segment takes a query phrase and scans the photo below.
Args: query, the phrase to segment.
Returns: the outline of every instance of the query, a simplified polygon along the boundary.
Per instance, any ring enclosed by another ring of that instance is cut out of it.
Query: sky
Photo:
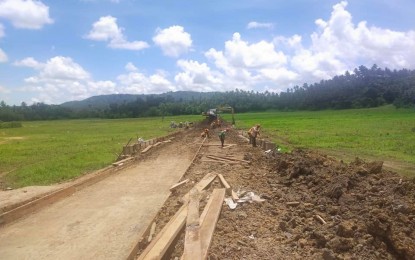
[[[157,94],[172,91],[229,91],[237,89],[264,92],[280,92],[297,85],[310,84],[350,71],[361,65],[369,67],[376,63],[380,68],[399,69],[415,69],[415,0],[356,0],[340,1],[324,0],[211,0],[207,1],[113,0],[0,0],[0,99],[9,105],[32,104],[36,102],[55,104],[106,94]]]

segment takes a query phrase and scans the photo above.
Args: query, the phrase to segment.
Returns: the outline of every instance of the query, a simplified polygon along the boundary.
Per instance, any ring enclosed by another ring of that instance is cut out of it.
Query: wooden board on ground
[[[214,231],[222,208],[223,202],[225,195],[225,189],[214,189],[210,199],[203,212],[200,218],[200,235],[202,255],[202,259],[207,259],[208,253],[209,248],[211,243]]]
[[[222,174],[218,174],[218,176],[222,184],[226,190],[226,193],[229,195],[231,195],[232,190],[231,187],[225,179]]]
[[[150,232],[148,239],[148,242],[151,242],[154,235],[156,226],[156,222],[153,222],[151,227]]]
[[[226,161],[216,160],[212,159],[210,160],[201,160],[201,162],[207,162],[220,163],[224,163],[232,165],[238,164],[238,162]]]
[[[217,176],[217,174],[212,172],[207,174],[193,187],[196,188],[199,192],[201,191],[207,187]],[[182,202],[186,204],[189,200],[189,192],[182,197]]]
[[[231,194],[232,192],[232,198],[234,201],[239,200],[239,197],[236,192],[232,190]]]
[[[175,190],[179,187],[187,183],[188,181],[189,183],[189,179],[187,179],[181,182],[177,183],[170,187],[170,190],[171,192]]]
[[[154,145],[150,145],[148,146],[144,149],[140,152],[142,153],[145,153],[150,150],[153,146]]]
[[[227,157],[212,155],[207,155],[206,157],[213,159],[226,160],[243,162],[248,163],[250,163],[250,161],[240,159],[236,159],[231,157]]]
[[[199,213],[200,195],[199,191],[194,187],[190,192],[190,197],[188,207],[188,211],[186,223],[186,228],[184,246],[184,255],[183,259],[193,260],[194,259],[201,259],[201,247],[199,217]]]
[[[133,159],[133,157],[129,157],[127,158],[122,160],[112,163],[113,166],[119,166],[128,161],[132,159]]]
[[[180,232],[183,228],[186,222],[187,211],[187,205],[183,205],[173,217],[166,225],[157,235],[141,254],[138,258],[139,260],[148,259],[162,259],[169,247]]]

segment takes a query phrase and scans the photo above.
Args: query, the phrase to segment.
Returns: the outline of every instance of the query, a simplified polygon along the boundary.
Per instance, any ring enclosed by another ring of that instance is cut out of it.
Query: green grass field
[[[67,180],[109,165],[116,157],[130,138],[140,137],[147,139],[165,135],[173,131],[169,126],[170,121],[200,121],[201,115],[176,117],[152,118],[113,120],[75,120],[23,122],[23,128],[0,129],[0,177],[7,185],[14,188],[32,185],[46,185]],[[262,125],[263,136],[274,141],[286,152],[295,148],[316,149],[349,162],[357,157],[369,160],[383,160],[404,175],[415,176],[415,111],[408,109],[396,109],[390,106],[371,109],[347,110],[335,111],[273,112],[236,114],[236,127],[246,129],[258,122]],[[230,115],[225,113],[224,118],[230,120]]]
[[[50,121],[23,122],[23,128],[0,129],[0,176],[7,185],[14,188],[32,185],[45,185],[70,179],[91,171],[110,165],[117,158],[116,153],[120,153],[130,138],[142,137],[147,140],[155,137],[162,136],[174,131],[169,128],[170,121],[191,121],[200,120],[200,115],[195,116],[165,117],[164,121],[160,118],[125,119],[119,120],[72,120]]]
[[[378,107],[380,108],[328,111],[276,112],[236,114],[236,127],[247,129],[257,123],[261,124],[263,131],[263,136],[267,136],[281,146],[284,151],[296,148],[305,148],[316,149],[349,161],[357,157],[369,160],[386,160],[402,169],[402,174],[415,176],[415,111],[411,109],[396,109],[391,106]]]

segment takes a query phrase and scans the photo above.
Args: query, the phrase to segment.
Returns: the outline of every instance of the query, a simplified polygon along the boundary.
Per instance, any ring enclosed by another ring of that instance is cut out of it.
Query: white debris
[[[236,208],[238,204],[234,202],[232,198],[225,198],[224,200],[227,205],[228,205],[230,209],[234,209]]]
[[[261,199],[259,196],[254,194],[254,192],[247,192],[244,197],[240,198],[237,202],[239,203],[248,202],[252,203],[253,202],[261,202],[265,201],[265,199]]]

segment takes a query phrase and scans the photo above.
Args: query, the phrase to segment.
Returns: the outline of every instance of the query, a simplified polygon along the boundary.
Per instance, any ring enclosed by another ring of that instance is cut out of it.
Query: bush
[[[18,128],[22,127],[22,123],[20,122],[14,122],[16,121],[8,122],[1,122],[0,120],[0,129],[9,128]]]

